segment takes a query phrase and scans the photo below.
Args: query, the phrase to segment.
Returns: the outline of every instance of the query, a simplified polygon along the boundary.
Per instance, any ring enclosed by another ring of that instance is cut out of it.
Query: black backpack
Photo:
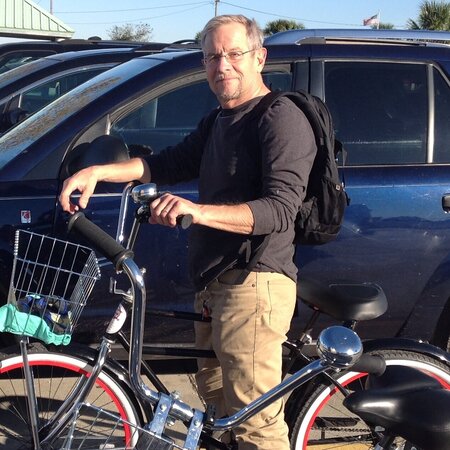
[[[290,92],[275,91],[268,94],[255,106],[250,115],[252,121],[256,123],[273,103],[282,96],[286,96],[300,108],[309,121],[315,136],[317,148],[317,153],[311,170],[304,201],[297,215],[295,223],[295,236],[294,243],[302,245],[317,245],[324,244],[335,239],[339,233],[343,220],[345,208],[350,203],[339,175],[336,161],[340,152],[344,155],[342,144],[335,137],[332,119],[329,109],[321,99],[304,91]],[[220,109],[216,109],[206,120],[206,129],[211,128]]]
[[[344,182],[340,179],[336,162],[338,154],[342,151],[342,158],[345,159],[344,151],[340,142],[335,137],[332,119],[329,109],[321,99],[303,91],[286,92],[275,91],[269,93],[255,106],[250,115],[252,121],[258,122],[267,109],[281,96],[286,96],[294,102],[302,111],[309,121],[315,136],[317,148],[317,153],[312,166],[304,200],[295,220],[295,234],[294,243],[301,245],[317,245],[324,244],[333,240],[337,237],[343,221],[345,209],[350,202],[344,188]],[[269,242],[270,235],[263,237],[257,236],[258,240],[250,237],[243,245],[239,253],[245,255],[246,265],[236,282],[238,284],[242,283],[250,271],[255,267]],[[223,263],[209,274],[205,275],[205,279],[212,280],[236,262],[235,255],[231,255],[228,259],[224,258]],[[211,129],[220,109],[216,109],[205,121],[205,126],[207,130]]]
[[[333,122],[329,109],[321,99],[304,91],[287,92],[275,91],[266,95],[255,108],[255,113],[260,117],[280,96],[286,96],[300,108],[309,121],[315,136],[317,148],[317,153],[311,170],[304,201],[297,215],[295,223],[295,243],[303,245],[317,245],[324,244],[335,239],[339,232],[343,221],[345,208],[350,203],[343,184],[339,176],[336,160],[340,152],[344,153],[341,143],[335,137]]]

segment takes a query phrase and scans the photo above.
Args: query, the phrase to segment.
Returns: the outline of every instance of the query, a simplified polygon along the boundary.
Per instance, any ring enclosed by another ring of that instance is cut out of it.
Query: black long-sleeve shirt
[[[161,184],[174,184],[178,182],[199,178],[199,204],[234,204],[247,203],[254,215],[254,228],[251,236],[222,231],[194,224],[190,232],[189,249],[191,275],[197,289],[201,289],[224,269],[228,267],[244,267],[247,259],[245,244],[249,238],[255,248],[265,235],[270,235],[270,239],[254,270],[283,273],[296,281],[297,269],[293,260],[294,252],[294,219],[304,198],[309,174],[316,152],[316,147],[313,132],[304,114],[287,98],[281,97],[258,120],[252,119],[251,111],[262,98],[256,98],[241,106],[221,111],[211,127],[207,126],[208,119],[201,121],[197,129],[179,144],[147,159],[151,171],[152,181]]]

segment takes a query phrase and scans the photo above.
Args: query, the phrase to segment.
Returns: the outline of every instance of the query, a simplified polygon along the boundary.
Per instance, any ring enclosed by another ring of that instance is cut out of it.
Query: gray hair
[[[249,47],[254,49],[258,49],[262,47],[264,38],[262,31],[254,19],[250,19],[242,15],[221,15],[214,17],[208,21],[201,33],[201,46],[203,50],[204,48],[205,41],[208,34],[220,26],[232,23],[239,23],[245,26]]]

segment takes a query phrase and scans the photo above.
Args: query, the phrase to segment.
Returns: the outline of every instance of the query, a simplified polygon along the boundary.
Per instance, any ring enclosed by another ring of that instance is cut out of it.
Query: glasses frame
[[[213,54],[202,58],[202,62],[205,67],[214,65],[218,64],[221,58],[225,58],[226,61],[231,64],[241,61],[243,56],[246,54],[253,52],[257,50],[256,48],[243,51],[234,50],[220,54]]]

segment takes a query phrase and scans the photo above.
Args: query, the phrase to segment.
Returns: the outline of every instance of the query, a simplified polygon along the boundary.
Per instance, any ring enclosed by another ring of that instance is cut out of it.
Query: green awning
[[[27,38],[49,39],[64,38],[69,38],[73,36],[74,30],[30,0],[0,0],[0,36]]]

